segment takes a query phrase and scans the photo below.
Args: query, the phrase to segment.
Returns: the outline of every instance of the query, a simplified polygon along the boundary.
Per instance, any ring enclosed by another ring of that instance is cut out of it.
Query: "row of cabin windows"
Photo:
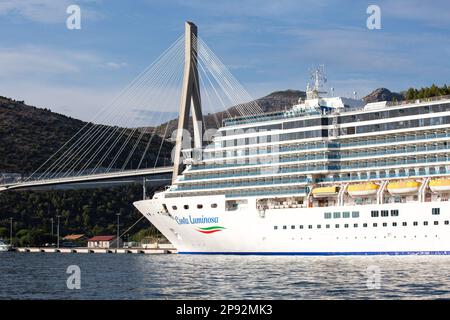
[[[325,212],[324,214],[324,218],[326,219],[337,218],[341,218],[341,212],[332,212],[334,213],[329,212]],[[342,212],[342,218],[350,218],[350,212],[348,211],[344,211],[346,212]],[[358,218],[359,216],[359,211],[354,211],[352,212],[351,213],[351,217],[354,218]]]
[[[201,209],[203,208],[203,204],[197,204],[197,209]],[[211,208],[216,208],[218,207],[216,203],[212,203],[214,204],[211,204]],[[190,209],[189,208],[189,205],[185,205],[182,207],[186,210]],[[178,209],[177,206],[173,205],[172,208],[173,210],[177,210]]]
[[[431,113],[440,112],[444,112],[450,110],[450,104],[441,104],[430,106],[409,107],[401,109],[397,109],[384,111],[379,111],[368,113],[359,114],[353,115],[344,115],[339,118],[339,124],[355,122],[363,121],[367,121],[381,119],[385,119],[399,117],[415,115]]]
[[[379,217],[381,214],[381,217],[387,217],[389,216],[389,210],[382,210],[380,211],[376,210],[372,210],[371,213],[371,217]],[[398,210],[395,209],[390,211],[391,212],[391,216],[399,216],[399,210]]]
[[[313,229],[313,225],[303,226],[304,225],[299,225],[298,229],[303,229],[307,227],[309,229]],[[291,231],[296,229],[296,225],[291,225],[290,227]],[[288,230],[288,226],[283,224],[282,229],[284,230]],[[388,226],[388,223],[384,222],[381,224],[384,228]],[[358,223],[354,223],[352,227],[356,228],[360,225]],[[398,222],[392,222],[392,226],[398,226]],[[449,221],[445,219],[444,223],[445,225],[449,225]],[[414,223],[413,221],[413,226],[418,226],[418,222],[416,220]],[[434,220],[433,225],[439,225],[439,221],[435,221]],[[428,225],[428,221],[423,221],[423,225],[426,226]],[[407,222],[402,222],[401,226],[407,226]],[[330,228],[331,226],[330,224],[326,224],[324,228]],[[339,229],[340,225],[341,224],[335,224],[334,227]],[[349,228],[350,224],[344,224],[344,228]],[[368,227],[368,223],[363,223],[362,226],[364,227]],[[378,227],[378,223],[373,223],[372,226],[374,227]],[[318,224],[320,225],[317,225],[316,229],[321,229],[322,225]],[[278,230],[278,226],[274,226],[274,230]]]

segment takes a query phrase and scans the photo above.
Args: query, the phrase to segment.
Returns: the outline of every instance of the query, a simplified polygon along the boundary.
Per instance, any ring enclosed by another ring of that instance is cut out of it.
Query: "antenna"
[[[324,91],[320,91],[323,89],[324,83],[328,82],[326,77],[324,69],[324,65],[322,63],[317,69],[310,72],[310,77],[311,81],[313,84],[313,89],[311,89],[311,87],[310,82],[307,86],[307,99],[316,99],[320,98],[320,94],[325,94],[328,92]]]

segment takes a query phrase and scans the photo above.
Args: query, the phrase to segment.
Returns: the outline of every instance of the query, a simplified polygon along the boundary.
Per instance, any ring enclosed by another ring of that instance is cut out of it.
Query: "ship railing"
[[[335,160],[353,158],[372,156],[379,156],[397,154],[420,152],[446,150],[450,149],[450,146],[440,146],[438,145],[436,146],[418,147],[414,149],[410,149],[384,150],[382,152],[378,152],[374,151],[365,153],[354,153],[347,155],[330,155],[326,156],[322,155],[318,156],[294,157],[286,157],[278,159],[278,161],[269,162],[269,164],[276,165],[279,163],[297,162],[301,161],[324,160],[331,159]],[[192,167],[191,171],[212,169],[227,168],[242,167],[255,165],[264,163],[254,161],[250,163],[226,163],[215,165],[207,165]],[[391,161],[388,165],[393,164]],[[406,163],[399,163],[402,164],[408,164]],[[344,168],[350,168],[349,166]],[[351,168],[355,168],[354,166]]]
[[[209,189],[221,189],[225,188],[257,186],[274,185],[278,185],[298,183],[306,183],[310,182],[306,179],[278,179],[270,181],[264,180],[265,181],[246,182],[240,182],[216,184],[200,185],[199,186],[195,185],[188,185],[186,186],[182,185],[178,185],[176,189],[178,191],[194,190]]]
[[[364,146],[368,146],[380,144],[385,144],[401,142],[422,140],[444,138],[450,137],[450,132],[441,133],[419,134],[414,135],[398,136],[394,138],[377,139],[377,140],[366,139],[361,141],[353,142],[349,143],[345,142],[336,142],[325,144],[316,145],[301,147],[281,147],[277,150],[280,152],[292,151],[313,150],[318,150],[326,148],[340,148],[345,147]],[[237,156],[260,155],[269,154],[273,154],[272,150],[262,149],[254,153],[246,152]],[[209,155],[204,157],[207,159],[215,159],[215,156]]]
[[[427,170],[424,172],[411,172],[399,174],[386,174],[373,176],[367,177],[369,176],[359,176],[328,178],[321,178],[315,179],[317,183],[329,182],[333,183],[334,182],[360,181],[375,180],[389,179],[415,177],[430,176],[446,175],[450,174],[450,170],[444,169],[446,170],[438,170],[434,172]]]
[[[250,196],[254,196],[275,195],[282,195],[287,194],[285,195],[292,194],[300,194],[304,195],[308,193],[309,188],[304,188],[295,189],[279,190],[259,191],[240,192],[238,193],[228,193],[224,196],[227,197],[233,197]]]

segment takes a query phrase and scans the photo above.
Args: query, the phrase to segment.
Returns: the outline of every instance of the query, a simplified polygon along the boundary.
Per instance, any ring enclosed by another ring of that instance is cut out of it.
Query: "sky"
[[[194,21],[199,26],[199,34],[254,99],[278,90],[293,89],[304,90],[312,68],[324,63],[328,80],[327,85],[334,88],[335,95],[351,96],[354,90],[360,98],[380,86],[395,91],[450,82],[450,0],[347,1],[343,0],[279,0],[275,1],[253,0],[206,1],[196,0],[0,0],[0,95],[8,97],[88,121],[103,107],[178,38],[184,33],[184,20]],[[77,4],[81,10],[81,30],[69,30],[66,26],[67,6]],[[366,23],[369,15],[366,11],[371,4],[379,6],[381,13],[381,29],[369,30]]]

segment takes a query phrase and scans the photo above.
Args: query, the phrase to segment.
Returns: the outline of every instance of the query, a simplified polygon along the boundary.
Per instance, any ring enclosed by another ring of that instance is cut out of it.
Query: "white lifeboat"
[[[377,184],[371,182],[367,183],[353,184],[348,186],[347,190],[350,196],[355,197],[369,196],[376,195],[379,188]]]
[[[318,187],[313,189],[312,192],[313,196],[316,198],[324,197],[335,196],[338,194],[338,190],[337,186],[329,186],[327,187]]]
[[[409,194],[416,193],[417,193],[420,187],[421,183],[416,181],[397,181],[395,182],[389,182],[387,186],[387,190],[393,195]]]
[[[436,179],[429,182],[429,186],[432,192],[439,193],[441,193],[450,192],[450,179],[448,178],[446,179]]]

